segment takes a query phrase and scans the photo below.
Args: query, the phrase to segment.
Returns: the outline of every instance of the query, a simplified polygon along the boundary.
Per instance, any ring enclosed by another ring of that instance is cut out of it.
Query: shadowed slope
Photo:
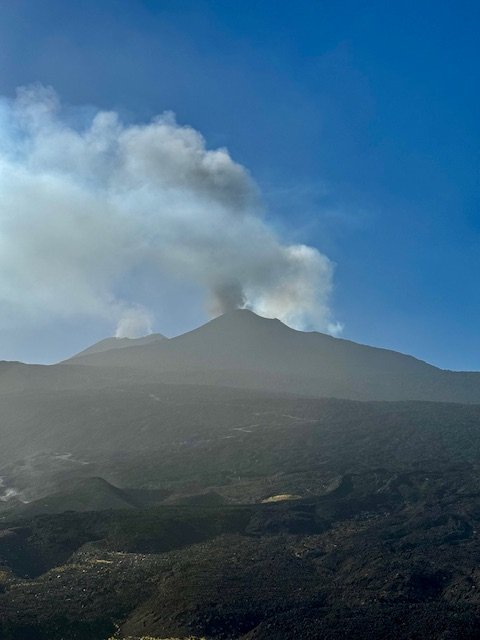
[[[78,358],[89,355],[101,353],[115,349],[121,349],[148,345],[168,339],[160,333],[155,333],[149,335],[137,338],[120,338],[112,337],[104,339],[87,348],[72,358],[72,360]]]
[[[167,382],[219,385],[285,392],[321,397],[329,396],[365,400],[403,400],[410,399],[467,402],[480,402],[480,374],[443,371],[417,359],[393,351],[366,346],[315,332],[302,332],[291,329],[279,321],[262,318],[247,310],[238,310],[219,317],[193,331],[169,340],[132,348],[76,357],[68,363],[149,371],[157,379]]]
[[[14,510],[15,516],[31,517],[45,513],[61,513],[67,510],[72,510],[80,512],[133,508],[138,506],[132,498],[120,489],[99,477],[81,479],[66,489],[30,503],[17,506]]]

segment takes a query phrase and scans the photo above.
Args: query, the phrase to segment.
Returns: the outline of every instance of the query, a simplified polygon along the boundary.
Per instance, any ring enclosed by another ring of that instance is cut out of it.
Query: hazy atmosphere
[[[264,314],[282,317],[295,326],[329,330],[358,341],[401,350],[447,368],[478,369],[480,295],[478,287],[478,70],[470,63],[478,57],[475,7],[471,4],[368,5],[301,2],[298,6],[279,1],[273,9],[246,1],[240,16],[231,2],[47,2],[39,4],[20,0],[0,4],[1,71],[1,157],[0,358],[51,362],[108,335],[154,330],[173,336],[198,325],[226,306],[244,303]]]
[[[480,640],[480,262],[479,135],[480,5],[470,2],[405,2],[305,0],[0,0],[0,640]]]

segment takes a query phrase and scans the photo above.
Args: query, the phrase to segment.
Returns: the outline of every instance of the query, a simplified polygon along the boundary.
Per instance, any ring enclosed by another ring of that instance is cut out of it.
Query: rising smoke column
[[[53,89],[36,86],[18,89],[17,99],[0,101],[0,323],[11,324],[19,317],[68,317],[82,315],[116,322],[118,336],[142,334],[149,330],[153,320],[151,311],[118,295],[119,284],[132,270],[154,269],[159,278],[179,277],[204,289],[207,306],[212,315],[245,306],[263,315],[279,318],[293,326],[310,326],[335,332],[328,301],[332,288],[332,263],[313,247],[284,243],[265,221],[257,188],[245,168],[233,161],[226,149],[207,150],[202,135],[190,127],[178,125],[171,113],[162,114],[146,124],[124,125],[115,112],[96,111],[85,126],[70,123]]]

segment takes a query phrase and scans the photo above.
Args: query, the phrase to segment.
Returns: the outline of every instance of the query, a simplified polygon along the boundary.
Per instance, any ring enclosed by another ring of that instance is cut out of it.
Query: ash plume
[[[97,111],[79,126],[51,88],[36,86],[19,89],[16,100],[0,100],[0,324],[13,327],[20,317],[35,322],[44,316],[51,319],[83,316],[108,320],[117,325],[117,336],[132,336],[151,331],[152,311],[122,292],[122,282],[131,274],[147,270],[165,281],[174,278],[200,287],[205,293],[207,307],[215,314],[237,307],[247,307],[265,316],[277,317],[294,326],[310,326],[335,332],[328,300],[332,289],[332,262],[313,247],[285,243],[264,219],[258,189],[245,168],[233,161],[226,149],[207,150],[202,134],[190,127],[179,125],[171,113],[166,113],[145,124],[123,124],[115,112]]]
[[[227,282],[223,282],[213,289],[213,299],[212,314],[220,314],[237,309],[246,307],[247,300],[241,284],[238,280]]]

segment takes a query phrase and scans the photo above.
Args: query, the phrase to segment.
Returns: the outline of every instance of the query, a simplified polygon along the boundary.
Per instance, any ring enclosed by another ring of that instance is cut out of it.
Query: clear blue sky
[[[17,86],[39,81],[53,86],[66,103],[118,109],[128,121],[144,120],[168,108],[176,113],[179,123],[187,123],[201,131],[210,147],[227,146],[234,159],[248,167],[264,195],[273,223],[288,237],[317,247],[336,263],[334,306],[335,317],[345,324],[344,338],[407,352],[445,368],[480,369],[480,204],[479,181],[480,101],[480,5],[470,1],[361,2],[315,1],[235,1],[45,0],[12,0],[0,3],[0,94],[12,96]],[[100,337],[104,329],[93,324],[79,329],[66,324],[4,335],[0,358],[45,359],[66,354]],[[202,319],[179,310],[154,329],[173,334],[189,328]]]

